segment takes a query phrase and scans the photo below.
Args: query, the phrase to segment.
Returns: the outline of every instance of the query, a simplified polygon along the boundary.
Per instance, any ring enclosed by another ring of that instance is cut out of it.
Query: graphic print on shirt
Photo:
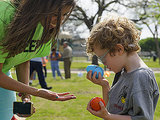
[[[121,100],[121,104],[122,102],[124,105],[126,98],[127,94],[127,90],[128,88],[129,87],[125,86],[121,89],[120,93],[123,93],[119,95],[119,99],[118,104]]]
[[[32,40],[30,44],[29,43],[29,47],[26,48],[24,52],[35,52],[36,51],[36,47],[35,47],[37,42],[39,41],[37,40]]]
[[[121,89],[120,94],[118,97],[118,101],[117,104],[114,104],[114,107],[120,110],[123,110],[123,105],[124,105],[126,101],[127,91],[128,87],[126,86],[125,86]]]

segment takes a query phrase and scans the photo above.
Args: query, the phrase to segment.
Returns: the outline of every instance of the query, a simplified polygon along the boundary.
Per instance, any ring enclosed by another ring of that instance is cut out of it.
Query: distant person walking
[[[59,62],[58,58],[59,60],[62,56],[58,51],[57,52],[55,48],[53,48],[51,53],[49,57],[51,62],[51,67],[53,78],[56,79],[56,72],[55,74],[56,70],[59,77],[60,75],[61,79],[64,79],[62,75],[61,74],[61,73],[59,69]]]
[[[48,61],[48,56],[46,56],[42,58],[42,62],[44,73],[45,79],[47,76],[47,69],[46,65]],[[43,58],[44,58],[44,59],[43,60]]]
[[[95,55],[93,55],[92,60],[92,64],[94,65],[98,65],[99,67],[98,61],[98,57]]]
[[[36,71],[38,75],[39,82],[42,88],[50,90],[48,89],[52,89],[52,87],[47,87],[47,82],[46,84],[45,77],[43,72],[42,59],[44,62],[44,57],[40,58],[42,57],[36,57],[38,58],[34,58],[30,60],[30,77],[32,75],[34,71]],[[31,85],[31,80],[30,83]]]
[[[152,53],[154,63],[155,61],[156,63],[157,56],[155,52],[153,51]]]
[[[70,68],[71,66],[72,53],[72,49],[68,44],[68,42],[64,42],[63,45],[64,50],[63,48],[64,51],[63,54],[64,65],[65,79],[71,78]]]

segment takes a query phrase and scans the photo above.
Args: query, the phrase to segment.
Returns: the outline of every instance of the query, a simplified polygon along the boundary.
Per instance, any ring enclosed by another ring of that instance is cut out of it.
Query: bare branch
[[[119,0],[115,0],[113,1],[112,1],[104,5],[104,9],[111,5],[111,4],[115,3],[119,3]]]
[[[77,5],[76,7],[78,11],[79,10],[81,12],[84,18],[87,18],[87,16],[85,12],[82,8]]]
[[[155,34],[154,33],[147,22],[143,21],[142,20],[143,24],[145,24],[152,34],[154,37]]]

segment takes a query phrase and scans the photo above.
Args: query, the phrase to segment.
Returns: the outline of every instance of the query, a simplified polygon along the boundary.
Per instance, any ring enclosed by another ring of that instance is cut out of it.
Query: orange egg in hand
[[[96,111],[99,111],[101,108],[99,104],[100,101],[102,101],[104,105],[104,107],[105,105],[106,107],[105,102],[102,98],[98,97],[96,97],[92,99],[90,103],[91,108]]]

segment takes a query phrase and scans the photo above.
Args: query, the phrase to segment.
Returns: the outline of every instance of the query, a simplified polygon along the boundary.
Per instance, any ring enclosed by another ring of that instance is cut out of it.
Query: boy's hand
[[[110,113],[108,112],[103,103],[103,102],[100,101],[99,104],[101,108],[99,111],[95,111],[91,108],[90,103],[92,101],[90,101],[87,106],[87,110],[92,114],[96,116],[100,117],[104,119],[108,117]]]
[[[92,77],[92,71],[89,71],[87,74],[86,78],[88,79],[95,84],[99,85],[103,87],[107,87],[106,86],[110,89],[109,83],[104,77],[103,78],[99,72],[98,76],[98,79],[96,79],[96,76],[97,72],[94,73]]]

